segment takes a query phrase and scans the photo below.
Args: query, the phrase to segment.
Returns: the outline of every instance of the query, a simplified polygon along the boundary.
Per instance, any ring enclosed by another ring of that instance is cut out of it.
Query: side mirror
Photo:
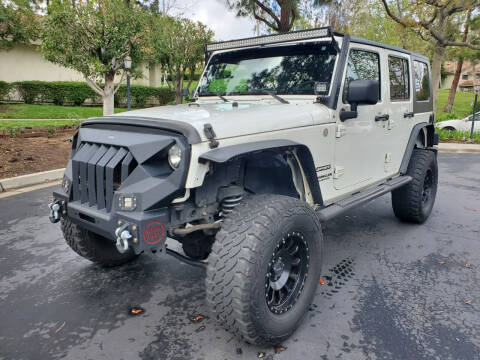
[[[346,120],[358,117],[357,108],[358,105],[373,105],[378,103],[379,99],[379,80],[354,80],[349,83],[349,86],[347,91],[346,98],[347,102],[351,105],[351,111],[342,110],[340,113],[340,118],[342,122]]]

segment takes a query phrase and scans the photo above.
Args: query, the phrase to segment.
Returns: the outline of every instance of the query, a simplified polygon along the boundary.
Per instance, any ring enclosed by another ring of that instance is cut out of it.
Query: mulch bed
[[[44,134],[35,134],[34,137],[0,137],[0,179],[18,176],[43,171],[51,170],[61,168],[66,166],[70,155],[71,145],[70,139],[74,133],[73,129],[53,136],[47,136]]]

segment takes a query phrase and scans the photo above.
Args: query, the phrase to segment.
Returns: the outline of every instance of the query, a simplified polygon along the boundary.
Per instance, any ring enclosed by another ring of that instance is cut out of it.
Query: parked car
[[[191,103],[132,111],[85,121],[73,139],[71,156],[61,188],[54,192],[54,202],[50,204],[52,222],[59,221],[67,244],[81,256],[103,266],[116,266],[133,260],[144,252],[169,254],[186,263],[206,269],[206,288],[207,300],[221,325],[252,344],[277,344],[289,337],[300,324],[314,297],[321,273],[324,236],[321,223],[391,191],[394,215],[403,221],[423,224],[431,214],[436,195],[438,176],[430,66],[428,57],[399,48],[333,32],[330,27],[208,44],[206,48],[207,64]],[[182,243],[184,255],[166,248],[166,236]]]
[[[470,132],[471,130],[473,118],[473,114],[463,119],[446,120],[436,123],[435,127],[439,129],[443,129],[451,131],[466,131]],[[480,131],[480,112],[475,113],[474,133]]]

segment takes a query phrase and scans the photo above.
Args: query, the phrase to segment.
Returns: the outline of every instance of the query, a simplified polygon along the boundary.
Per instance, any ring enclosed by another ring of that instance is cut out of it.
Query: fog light
[[[175,144],[169,149],[168,154],[168,159],[170,166],[174,169],[178,168],[182,158],[182,151],[179,146]]]
[[[119,198],[119,207],[121,210],[128,211],[133,211],[136,207],[137,203],[137,199],[136,196],[132,195],[121,195]]]

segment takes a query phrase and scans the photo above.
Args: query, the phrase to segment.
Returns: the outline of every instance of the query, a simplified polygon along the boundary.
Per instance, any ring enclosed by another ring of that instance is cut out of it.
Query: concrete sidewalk
[[[440,152],[461,153],[480,153],[480,144],[469,144],[449,143],[439,143],[438,148]]]

